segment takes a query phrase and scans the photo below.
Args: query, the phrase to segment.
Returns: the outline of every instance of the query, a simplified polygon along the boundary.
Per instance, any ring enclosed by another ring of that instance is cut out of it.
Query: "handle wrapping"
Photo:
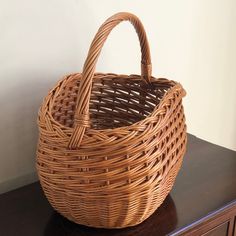
[[[94,38],[91,44],[85,63],[84,63],[82,75],[80,83],[76,107],[74,122],[74,129],[69,141],[68,147],[71,149],[74,149],[79,147],[86,129],[88,128],[90,123],[89,116],[89,103],[92,87],[92,82],[98,57],[105,42],[108,36],[114,27],[123,21],[130,21],[134,27],[138,35],[141,49],[141,74],[142,78],[148,82],[150,82],[151,74],[151,59],[149,46],[147,38],[146,33],[142,24],[138,17],[130,13],[122,12],[116,14],[109,18],[102,24]]]

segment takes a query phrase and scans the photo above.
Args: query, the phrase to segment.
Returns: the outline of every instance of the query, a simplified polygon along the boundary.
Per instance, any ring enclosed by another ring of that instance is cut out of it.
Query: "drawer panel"
[[[227,236],[228,234],[229,222],[226,222],[219,225],[220,226],[215,227],[209,231],[201,235],[204,236]]]

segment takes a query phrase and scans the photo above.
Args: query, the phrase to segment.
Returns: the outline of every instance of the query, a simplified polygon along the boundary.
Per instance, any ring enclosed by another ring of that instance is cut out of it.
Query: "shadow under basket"
[[[37,168],[40,181],[45,194],[52,206],[61,214],[70,220],[79,224],[102,228],[122,228],[139,224],[149,217],[162,203],[171,189],[181,165],[186,148],[186,127],[182,101],[185,91],[179,83],[165,79],[156,79],[150,75],[150,60],[149,49],[144,29],[137,17],[129,13],[118,13],[106,21],[99,30],[91,46],[82,74],[78,73],[66,76],[53,88],[45,99],[40,109],[38,121],[39,129],[39,139],[37,153]],[[102,45],[98,40],[105,40],[113,27],[124,19],[132,22],[139,36],[142,54],[142,75],[123,75],[94,73],[96,61]],[[110,31],[106,31],[109,27]]]

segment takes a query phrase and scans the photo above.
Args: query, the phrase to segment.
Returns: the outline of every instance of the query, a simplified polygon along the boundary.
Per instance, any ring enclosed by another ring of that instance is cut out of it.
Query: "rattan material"
[[[182,162],[186,147],[186,127],[182,101],[185,91],[179,83],[165,79],[157,79],[151,76],[151,61],[147,38],[142,25],[136,16],[129,13],[118,13],[110,18],[101,26],[92,43],[82,73],[69,75],[64,78],[53,88],[45,99],[41,107],[38,120],[39,130],[39,139],[37,155],[37,169],[42,187],[51,205],[64,216],[77,223],[89,226],[109,228],[121,228],[139,224],[151,215],[160,205],[168,194],[172,187]],[[142,71],[141,75],[125,75],[94,73],[96,62],[102,47],[111,30],[119,23],[125,20],[130,21],[134,26],[139,37],[142,55],[141,67]]]

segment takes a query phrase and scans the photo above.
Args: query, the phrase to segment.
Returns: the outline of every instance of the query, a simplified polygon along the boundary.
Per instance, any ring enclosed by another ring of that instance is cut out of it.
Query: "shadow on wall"
[[[12,82],[12,76],[3,79],[6,81],[10,81],[8,84],[3,86],[0,96],[1,117],[0,130],[1,133],[0,138],[0,148],[1,152],[0,165],[0,193],[7,191],[28,183],[34,182],[37,178],[35,171],[35,156],[38,134],[37,121],[37,114],[44,97],[45,97],[50,89],[61,78],[54,75],[46,75],[41,72],[36,73],[31,73],[18,75],[14,75],[14,79],[15,83]]]
[[[91,37],[95,33],[93,29],[94,17],[92,13],[90,13],[87,26],[81,19],[86,19],[87,13],[92,11],[86,3],[73,1],[74,2],[42,1],[34,3],[27,0],[27,7],[23,4],[16,1],[1,4],[1,8],[4,21],[0,21],[0,25],[3,30],[0,47],[0,59],[1,63],[0,74],[1,85],[0,90],[0,106],[1,110],[0,123],[0,148],[1,152],[0,159],[0,193],[5,192],[18,187],[35,181],[37,178],[35,167],[36,147],[38,134],[36,121],[38,110],[44,98],[48,92],[65,74],[78,72],[83,64],[88,48],[88,41],[86,37],[82,37],[81,32],[91,32]]]

